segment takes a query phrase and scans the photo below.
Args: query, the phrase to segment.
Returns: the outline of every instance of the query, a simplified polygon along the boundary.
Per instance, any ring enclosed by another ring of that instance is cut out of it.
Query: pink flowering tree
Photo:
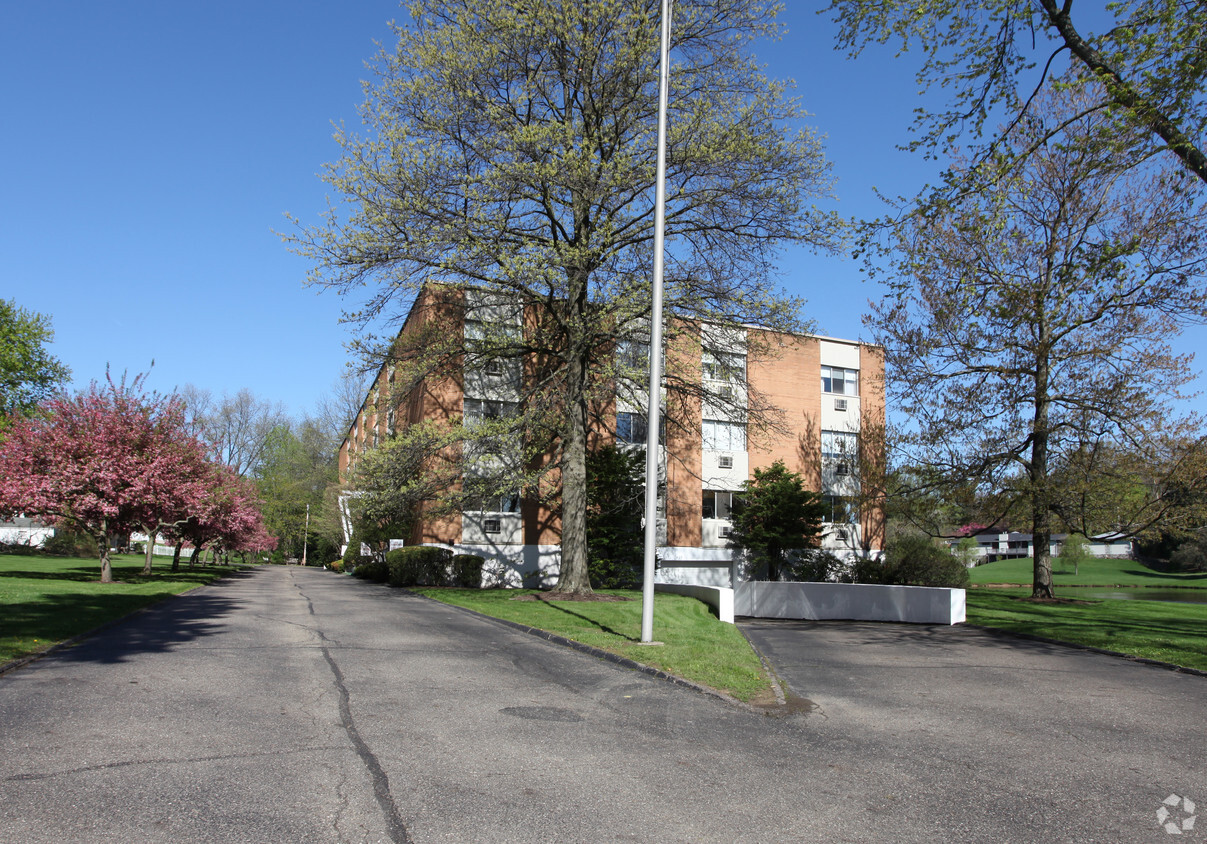
[[[133,521],[147,536],[143,574],[151,575],[153,552],[156,537],[171,527],[185,522],[204,505],[209,490],[212,473],[206,446],[187,430],[185,405],[177,396],[166,399],[154,399],[149,403],[147,420],[150,428],[140,460],[142,471],[134,478],[130,491],[133,502]]]
[[[84,532],[98,543],[102,582],[112,582],[109,536],[138,528],[148,529],[150,546],[159,524],[180,518],[191,507],[197,506],[201,488],[196,485],[195,451],[201,447],[176,426],[181,417],[178,401],[155,394],[143,395],[141,375],[127,385],[124,378],[117,384],[109,377],[104,385],[94,384],[74,397],[60,396],[44,403],[38,417],[17,419],[0,448],[0,514],[23,513]]]
[[[190,565],[195,563],[200,551],[207,546],[247,552],[271,550],[277,541],[265,531],[261,510],[261,505],[252,482],[239,476],[229,467],[210,463],[206,494],[187,520],[169,527],[164,534],[177,543],[173,561],[173,571],[179,567],[179,554],[183,543],[188,542],[194,547]]]

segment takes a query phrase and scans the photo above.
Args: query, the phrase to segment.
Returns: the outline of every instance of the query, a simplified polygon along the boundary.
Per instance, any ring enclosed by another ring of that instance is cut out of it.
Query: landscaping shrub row
[[[453,554],[450,550],[432,546],[413,546],[397,549],[387,553],[384,560],[374,557],[359,556],[355,558],[355,567],[349,566],[352,576],[376,582],[386,582],[394,586],[458,586],[476,588],[481,586],[484,558],[478,555],[464,554]],[[349,558],[346,554],[342,564],[347,567]]]

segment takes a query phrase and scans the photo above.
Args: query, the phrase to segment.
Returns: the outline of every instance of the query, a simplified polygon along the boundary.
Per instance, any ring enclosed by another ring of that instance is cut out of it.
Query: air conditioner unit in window
[[[503,365],[501,361],[497,360],[489,360],[486,364],[485,368],[486,374],[493,376],[499,376],[503,375]]]
[[[841,462],[835,465],[835,474],[838,476],[845,476],[850,474],[849,467],[847,463],[841,463]]]
[[[499,534],[501,531],[501,519],[485,519],[483,523],[485,534]]]
[[[836,411],[844,412],[848,410],[847,399],[843,398],[836,398],[834,401],[834,407]]]
[[[732,532],[732,526],[720,526],[718,532],[719,538],[727,538],[731,536]]]
[[[729,455],[718,456],[718,468],[725,469],[732,469],[734,464],[733,461],[733,457]]]
[[[846,528],[841,528],[836,530],[835,530],[833,535],[836,540],[841,542],[845,542],[849,541],[849,534]]]

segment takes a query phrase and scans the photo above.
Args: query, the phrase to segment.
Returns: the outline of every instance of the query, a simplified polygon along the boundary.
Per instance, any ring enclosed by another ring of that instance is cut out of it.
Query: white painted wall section
[[[716,612],[720,621],[731,624],[735,623],[734,598],[735,590],[730,588],[674,584],[655,584],[655,590],[659,591],[685,595],[696,598],[712,607]]]
[[[735,591],[735,615],[751,617],[820,620],[859,620],[951,625],[966,622],[966,594],[965,589],[861,584],[764,582],[746,582],[738,585]]]

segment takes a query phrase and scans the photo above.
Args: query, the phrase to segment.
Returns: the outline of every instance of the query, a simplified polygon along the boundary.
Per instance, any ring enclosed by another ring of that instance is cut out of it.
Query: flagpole
[[[641,642],[650,643],[653,639],[654,574],[656,562],[660,411],[660,400],[662,373],[662,318],[664,274],[666,135],[669,77],[669,52],[672,0],[661,0],[661,37],[655,211],[654,250],[650,347],[650,379],[648,396],[643,590],[642,599]]]

